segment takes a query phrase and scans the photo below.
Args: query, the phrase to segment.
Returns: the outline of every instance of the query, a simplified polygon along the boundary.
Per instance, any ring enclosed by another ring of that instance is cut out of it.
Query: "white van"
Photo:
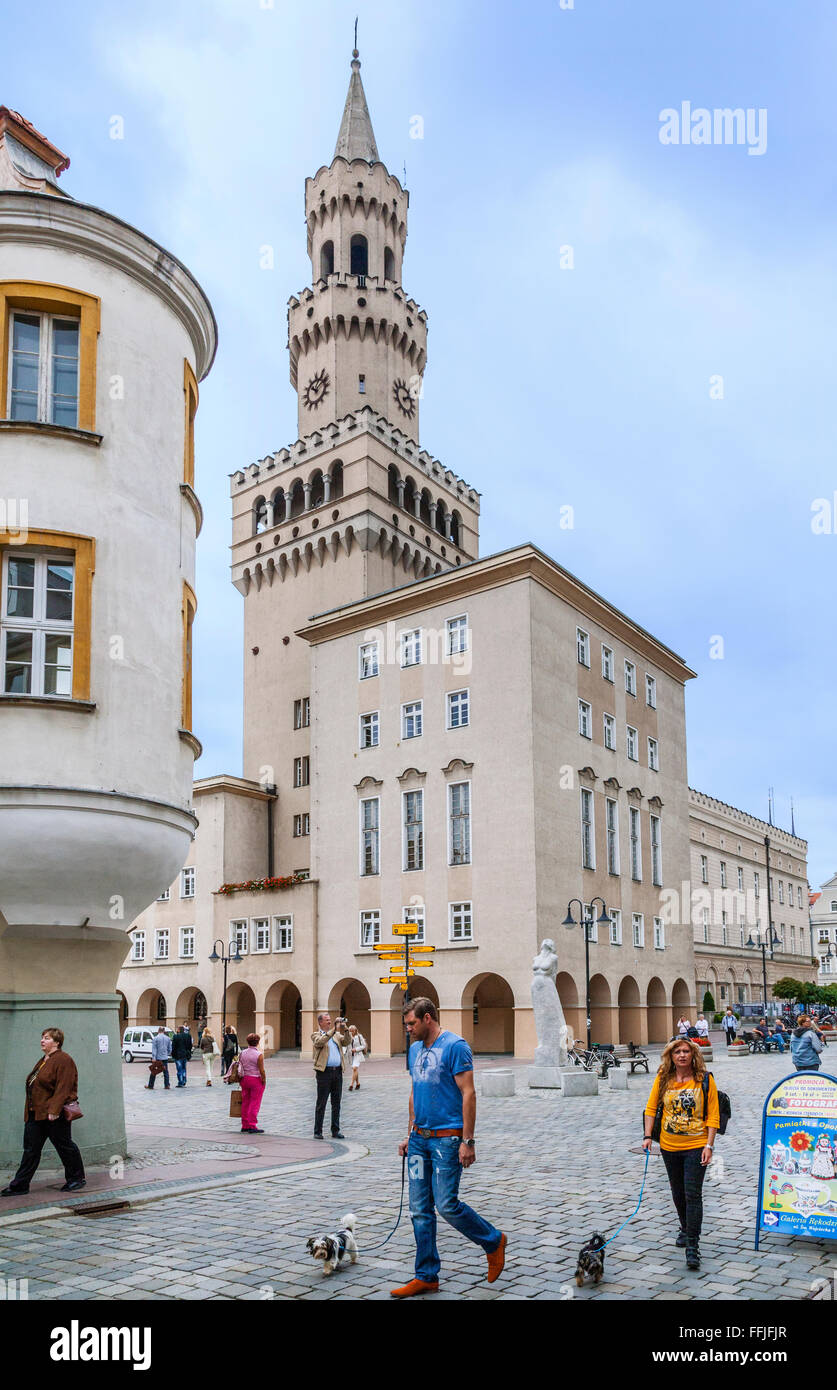
[[[158,1031],[157,1027],[145,1026],[126,1029],[123,1036],[122,1049],[123,1060],[129,1063],[137,1059],[150,1061],[152,1056],[151,1047],[152,1042]],[[170,1039],[174,1036],[172,1029],[166,1029],[165,1031]]]

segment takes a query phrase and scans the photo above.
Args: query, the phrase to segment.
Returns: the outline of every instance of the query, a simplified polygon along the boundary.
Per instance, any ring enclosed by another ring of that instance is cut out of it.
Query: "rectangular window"
[[[366,679],[377,676],[379,672],[379,644],[376,640],[359,645],[359,679]]]
[[[602,677],[612,683],[614,680],[614,657],[613,650],[603,644],[601,651]]]
[[[610,922],[609,937],[611,945],[621,946],[622,942],[622,914],[620,909],[613,909],[610,914]]]
[[[625,681],[625,690],[629,695],[636,696],[636,668],[634,664],[626,659],[624,663]]]
[[[310,775],[310,760],[308,756],[300,757],[294,759],[294,769],[293,782],[294,788],[298,788],[309,785]]]
[[[448,791],[449,819],[449,862],[452,866],[471,863],[471,831],[470,782],[464,782],[450,785]]]
[[[627,755],[630,760],[638,761],[638,734],[636,729],[627,725],[626,734],[626,743]]]
[[[589,634],[581,629],[577,627],[577,659],[579,664],[589,668],[590,664],[590,643]]]
[[[381,941],[381,915],[379,909],[360,912],[360,948],[370,948]]]
[[[247,919],[233,920],[229,924],[229,940],[230,950],[234,947],[242,954],[247,954],[248,949],[249,925]]]
[[[359,745],[361,749],[379,746],[379,711],[369,713],[359,716]]]
[[[642,913],[632,913],[632,935],[634,948],[644,948],[644,917]]]
[[[652,708],[656,708],[656,679],[646,673],[645,679],[646,693],[646,705]]]
[[[181,885],[180,898],[193,898],[195,895],[195,867],[188,867],[181,870]]]
[[[760,880],[759,873],[755,871],[754,876],[754,895],[757,899],[760,895]]]
[[[291,952],[293,948],[293,915],[288,915],[274,917],[273,921],[274,929],[274,952]]]
[[[195,928],[191,926],[187,927],[181,927],[179,930],[179,954],[182,959],[190,959],[194,958],[195,952]]]
[[[170,936],[169,929],[163,928],[155,930],[155,960],[167,960],[169,957],[169,944]]]
[[[583,923],[589,943],[598,943],[598,924],[596,915],[590,905],[584,905],[583,912]]]
[[[310,813],[304,813],[295,815],[293,819],[293,833],[294,837],[302,837],[310,835]]]
[[[791,952],[795,954],[796,948],[796,929],[795,924],[791,924],[790,933]]]
[[[74,565],[73,559],[40,555],[11,553],[5,557],[3,569],[3,598],[0,625],[0,660],[3,672],[3,690],[5,694],[71,697],[73,693],[72,657],[73,651]]]
[[[703,939],[704,943],[708,943],[710,939],[710,931],[709,908],[702,908],[702,919]]]
[[[744,891],[744,874],[743,867],[739,866],[737,869],[737,882],[739,891]]]
[[[294,729],[297,730],[310,726],[310,697],[304,697],[294,701]]]
[[[801,884],[798,887],[798,907],[801,909],[803,906],[803,894]]]
[[[423,703],[419,701],[402,705],[402,739],[421,737],[423,730]]]
[[[634,881],[641,881],[642,875],[641,852],[641,838],[640,813],[638,809],[631,807],[629,812],[630,826],[630,842],[631,876]]]
[[[401,922],[406,923],[415,923],[418,927],[417,935],[410,937],[410,945],[425,943],[425,908],[424,904],[402,907],[402,913]]]
[[[139,930],[132,933],[132,940],[131,961],[143,961],[145,958],[145,931]]]
[[[163,893],[159,895],[157,901],[162,902],[170,900],[170,888],[167,888]]]
[[[266,953],[270,951],[270,923],[268,918],[252,920],[251,927],[253,953]]]
[[[661,851],[661,817],[651,814],[650,819],[651,871],[652,883],[656,886],[662,886],[663,879],[662,874]]]
[[[722,888],[727,888],[727,867],[725,861],[720,861],[720,883]]]
[[[607,865],[608,873],[618,875],[620,871],[619,862],[618,823],[618,806],[616,801],[606,798],[606,827],[607,849]]]
[[[452,729],[467,726],[469,722],[469,689],[453,692],[447,694],[447,728]]]
[[[659,771],[659,747],[657,739],[649,737],[647,741],[648,749],[648,766],[650,770]]]
[[[615,750],[615,719],[613,715],[606,713],[603,715],[604,737],[604,745],[607,749]]]
[[[591,706],[588,702],[578,699],[578,722],[579,734],[589,739],[592,738],[592,713]]]
[[[593,793],[589,789],[581,788],[581,825],[582,867],[591,869],[595,868],[594,816],[593,799]]]
[[[446,625],[447,647],[447,655],[453,655],[465,652],[469,647],[469,633],[467,616],[460,616],[447,621]]]
[[[362,876],[377,875],[380,870],[379,848],[380,844],[380,828],[379,821],[380,799],[376,797],[360,801],[360,853],[361,861],[360,872]]]
[[[784,905],[784,886],[782,880],[778,880],[778,900],[780,904]]]
[[[78,427],[80,322],[76,319],[27,312],[12,314],[10,338],[8,418],[12,420],[46,422],[73,428]]]
[[[768,878],[768,882],[769,898],[772,902],[774,895],[774,890],[773,877],[769,875]]]
[[[402,793],[403,809],[403,867],[405,871],[424,869],[423,836],[423,792],[418,790]]]
[[[722,931],[722,945],[728,945],[728,916],[726,911],[722,911],[721,915],[722,919],[721,927]]]
[[[700,856],[701,878],[701,882],[705,884],[708,883],[708,858],[705,854]]]
[[[665,943],[664,922],[662,918],[658,917],[654,917],[653,921],[654,925],[654,948],[661,950],[665,948]]]
[[[401,650],[401,663],[402,668],[421,663],[422,657],[422,629],[403,631],[399,634]]]
[[[461,902],[449,904],[449,938],[452,942],[461,941],[472,941],[473,935],[472,902]]]

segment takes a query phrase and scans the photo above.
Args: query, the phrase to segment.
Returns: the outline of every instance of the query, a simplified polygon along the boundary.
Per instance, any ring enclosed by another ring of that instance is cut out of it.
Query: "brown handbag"
[[[69,1122],[83,1118],[83,1113],[77,1099],[67,1102],[62,1109],[62,1117]]]
[[[242,1113],[242,1091],[239,1089],[234,1089],[230,1091],[230,1100],[229,1113],[230,1117],[240,1117]]]
[[[158,1060],[154,1060],[149,1065],[149,1071],[152,1076],[158,1076],[164,1069],[164,1064]]]

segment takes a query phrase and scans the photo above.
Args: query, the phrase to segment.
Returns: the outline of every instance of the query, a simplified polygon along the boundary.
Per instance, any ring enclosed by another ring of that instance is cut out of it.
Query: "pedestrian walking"
[[[44,1030],[40,1042],[42,1056],[26,1078],[25,1091],[23,1155],[17,1171],[0,1196],[22,1195],[28,1192],[31,1179],[38,1167],[44,1144],[49,1138],[64,1166],[65,1181],[61,1191],[74,1191],[87,1185],[81,1154],[71,1135],[71,1123],[64,1113],[64,1106],[78,1098],[78,1077],[76,1065],[71,1057],[63,1051],[64,1035],[62,1029],[51,1027]]]
[[[349,1091],[360,1089],[359,1072],[367,1047],[366,1041],[355,1025],[349,1025],[349,1039],[348,1048],[351,1060],[352,1074]]]
[[[192,1049],[192,1039],[190,1031],[186,1025],[182,1025],[171,1041],[171,1055],[175,1065],[177,1077],[177,1087],[185,1087],[187,1079],[187,1064],[191,1057]]]
[[[170,1089],[170,1081],[168,1065],[172,1057],[172,1042],[162,1024],[152,1041],[151,1055],[153,1068],[155,1063],[160,1064],[150,1072],[149,1081],[146,1085],[146,1089],[154,1089],[154,1085],[157,1075],[162,1071],[165,1089]]]
[[[697,1034],[699,1039],[708,1040],[709,1036],[709,1025],[703,1013],[700,1013],[697,1018],[695,1026]]]
[[[720,1121],[718,1094],[714,1078],[707,1070],[699,1045],[689,1039],[678,1038],[664,1046],[658,1071],[645,1110],[645,1133],[643,1148],[650,1152],[653,1128],[659,1116],[660,1126],[660,1147],[680,1225],[676,1246],[685,1247],[687,1268],[695,1270],[700,1267],[699,1241],[703,1215],[702,1190],[707,1167],[712,1160],[714,1144]]]
[[[198,1046],[201,1047],[202,1037],[207,1025],[207,1019],[204,1015],[200,1020],[198,1024],[197,1037]]]
[[[462,1171],[475,1163],[476,1094],[473,1079],[473,1056],[466,1040],[439,1026],[436,1008],[430,1000],[421,996],[404,1004],[404,1021],[410,1036],[409,1063],[412,1082],[409,1106],[409,1136],[399,1144],[398,1155],[407,1157],[410,1209],[416,1244],[415,1277],[403,1286],[389,1291],[396,1299],[438,1291],[440,1262],[436,1241],[437,1214],[484,1251],[488,1260],[487,1282],[494,1283],[504,1268],[507,1237],[458,1198]]]
[[[798,1016],[795,1027],[792,1031],[790,1041],[791,1055],[796,1071],[818,1071],[820,1067],[820,1055],[825,1044],[813,1026],[810,1016],[803,1013]]]
[[[263,1053],[259,1050],[260,1034],[250,1033],[246,1039],[247,1046],[239,1052],[237,1065],[242,1094],[241,1132],[252,1133],[264,1133],[262,1129],[257,1128],[257,1121],[266,1083]]]
[[[235,1028],[231,1025],[225,1025],[222,1041],[221,1065],[223,1076],[228,1072],[233,1060],[240,1050]]]
[[[326,1104],[330,1100],[331,1114],[331,1137],[341,1139],[345,1137],[340,1130],[340,1113],[343,1073],[348,1036],[345,1030],[346,1019],[339,1018],[332,1024],[331,1017],[328,1011],[317,1015],[318,1030],[312,1034],[313,1058],[317,1088],[314,1128],[314,1138],[323,1139],[322,1128]]]
[[[200,1047],[205,1068],[206,1078],[206,1086],[212,1086],[212,1062],[214,1057],[218,1052],[217,1044],[210,1029],[206,1027],[201,1034]]]
[[[736,1038],[738,1020],[731,1007],[728,1007],[722,1019],[721,1024],[725,1035],[726,1045],[729,1046]]]

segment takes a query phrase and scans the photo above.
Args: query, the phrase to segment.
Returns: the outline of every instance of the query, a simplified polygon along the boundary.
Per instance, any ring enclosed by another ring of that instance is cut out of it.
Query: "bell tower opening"
[[[387,245],[384,252],[384,280],[395,281],[396,277],[395,268],[395,257],[391,248]]]
[[[368,275],[368,243],[366,237],[360,234],[356,234],[351,237],[350,250],[350,271],[352,275],[364,276]]]
[[[334,244],[332,240],[328,240],[322,245],[320,256],[320,279],[327,279],[330,275],[334,273]]]

